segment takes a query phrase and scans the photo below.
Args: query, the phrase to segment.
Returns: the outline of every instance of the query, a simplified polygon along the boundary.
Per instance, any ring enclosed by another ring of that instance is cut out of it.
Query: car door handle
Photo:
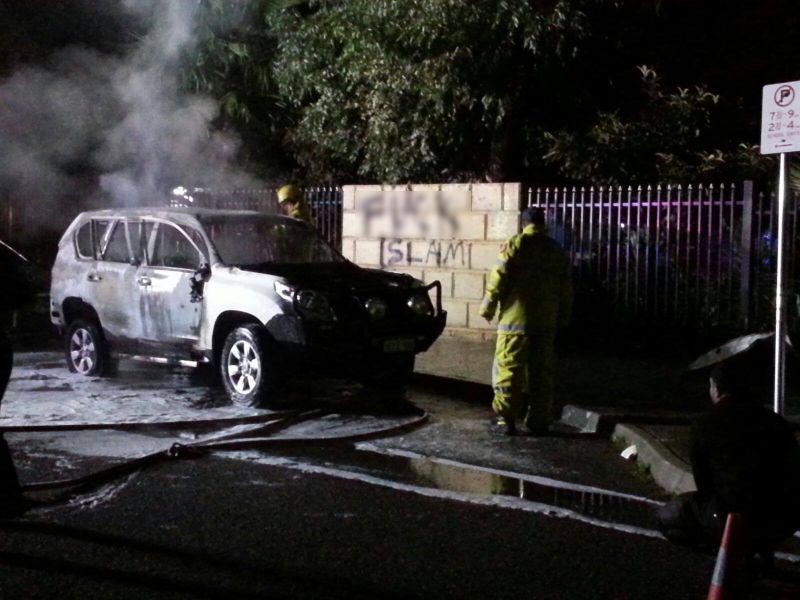
[[[137,278],[137,282],[142,286],[148,286],[152,283],[150,278],[142,276]]]
[[[87,275],[87,280],[91,282],[98,282],[102,280],[102,277],[96,274],[92,273],[91,273]]]

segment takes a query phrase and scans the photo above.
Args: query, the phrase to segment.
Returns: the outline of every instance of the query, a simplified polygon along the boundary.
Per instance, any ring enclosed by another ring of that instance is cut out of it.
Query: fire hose
[[[305,411],[289,410],[248,417],[186,421],[174,421],[165,423],[139,422],[111,424],[104,423],[21,426],[0,427],[0,433],[95,430],[103,429],[129,431],[140,429],[171,429],[225,424],[242,425],[260,425],[252,429],[219,435],[191,442],[175,442],[167,448],[76,478],[30,483],[21,486],[21,492],[34,493],[63,488],[86,490],[165,461],[184,458],[193,458],[221,451],[298,446],[306,444],[325,445],[351,444],[396,434],[411,430],[425,423],[429,417],[426,411],[415,408],[413,415],[399,423],[369,431],[338,436],[268,437],[273,434],[296,424],[334,412],[330,410],[318,409]],[[32,501],[32,506],[44,507],[60,504],[63,500],[55,499],[51,501]]]

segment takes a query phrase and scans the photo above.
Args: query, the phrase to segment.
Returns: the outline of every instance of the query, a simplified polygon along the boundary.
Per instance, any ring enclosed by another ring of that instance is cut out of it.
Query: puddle
[[[570,511],[589,518],[603,520],[630,526],[650,529],[654,527],[654,500],[532,476],[506,473],[484,468],[458,464],[448,461],[408,455],[391,455],[365,448],[355,449],[326,448],[321,450],[311,449],[301,452],[281,453],[282,456],[314,465],[342,469],[403,484],[437,489],[442,491],[488,497],[504,497]]]

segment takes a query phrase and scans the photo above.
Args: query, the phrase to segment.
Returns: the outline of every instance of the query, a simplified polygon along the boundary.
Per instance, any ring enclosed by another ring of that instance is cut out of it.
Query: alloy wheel
[[[260,379],[261,371],[261,364],[260,357],[251,343],[246,340],[238,340],[232,346],[227,359],[227,371],[230,382],[237,393],[246,395],[254,391]]]
[[[79,328],[74,331],[70,341],[70,346],[69,350],[70,358],[75,369],[79,373],[85,375],[90,374],[97,360],[97,354],[95,342],[91,333],[87,329]]]

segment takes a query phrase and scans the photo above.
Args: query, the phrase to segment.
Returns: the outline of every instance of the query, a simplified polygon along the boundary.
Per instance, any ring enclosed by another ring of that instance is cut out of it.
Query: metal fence
[[[180,196],[172,196],[169,202],[171,206],[198,206],[208,208],[238,209],[251,210],[272,214],[280,212],[277,200],[277,186],[271,188],[222,190],[214,192],[204,191],[192,191]],[[318,231],[334,248],[341,250],[342,188],[337,186],[315,186],[302,189]]]
[[[769,322],[774,303],[776,240],[773,200],[770,195],[755,193],[752,181],[737,184],[546,188],[526,187],[526,205],[545,207],[550,231],[569,253],[577,288],[582,291],[590,290],[616,314],[653,325],[668,327],[679,325],[704,328],[721,328],[740,331],[759,327]],[[792,292],[798,279],[798,263],[796,259],[798,211],[794,202],[789,202],[787,216],[787,276]]]

